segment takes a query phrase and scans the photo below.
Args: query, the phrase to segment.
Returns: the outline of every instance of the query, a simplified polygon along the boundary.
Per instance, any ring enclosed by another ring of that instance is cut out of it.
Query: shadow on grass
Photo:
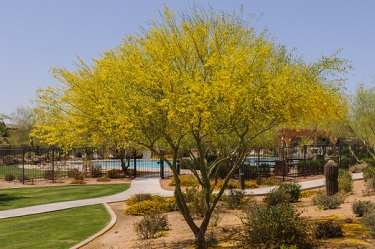
[[[9,202],[10,202],[21,199],[25,199],[28,197],[18,197],[13,195],[5,194],[0,194],[0,206],[9,206]]]

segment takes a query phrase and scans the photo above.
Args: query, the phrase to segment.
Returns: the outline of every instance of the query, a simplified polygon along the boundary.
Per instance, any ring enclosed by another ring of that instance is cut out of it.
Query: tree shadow
[[[0,194],[0,206],[9,206],[9,203],[12,201],[18,200],[20,199],[24,199],[28,197],[19,197],[9,194]]]

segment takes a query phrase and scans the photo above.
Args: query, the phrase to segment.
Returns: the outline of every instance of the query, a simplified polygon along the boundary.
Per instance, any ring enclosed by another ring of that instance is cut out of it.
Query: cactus
[[[332,160],[330,160],[325,164],[324,169],[325,179],[326,189],[326,193],[330,196],[336,194],[338,191],[338,177],[339,165]]]

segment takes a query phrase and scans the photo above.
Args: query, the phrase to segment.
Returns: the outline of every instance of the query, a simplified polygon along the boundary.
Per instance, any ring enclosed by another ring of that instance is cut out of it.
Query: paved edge
[[[111,217],[111,221],[109,222],[107,226],[100,231],[83,241],[76,245],[70,248],[71,249],[78,249],[92,241],[102,235],[108,231],[115,225],[117,221],[117,217],[113,210],[111,208],[107,203],[103,203],[104,207],[105,206]]]

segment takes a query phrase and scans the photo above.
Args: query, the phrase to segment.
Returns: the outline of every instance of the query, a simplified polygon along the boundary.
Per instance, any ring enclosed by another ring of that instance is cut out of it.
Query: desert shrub
[[[374,192],[375,190],[375,177],[370,177],[372,178],[367,178],[365,182],[365,184],[366,188],[370,191],[368,192]]]
[[[294,246],[298,248],[312,248],[314,244],[312,235],[310,231],[312,228],[310,223],[305,219],[289,204],[281,204],[267,207],[259,204],[253,204],[241,218],[245,228],[240,240],[241,248],[280,248],[282,245],[287,246]]]
[[[180,181],[180,186],[187,187],[195,187],[199,186],[199,182],[198,181],[194,176],[190,175],[185,175],[187,176],[181,176],[179,177]],[[175,180],[173,178],[169,183],[168,185],[171,186],[176,186]]]
[[[205,208],[204,209],[203,192],[194,187],[191,188],[186,188],[184,193],[183,194],[188,206],[190,212],[193,217],[203,217]]]
[[[366,182],[367,180],[367,179],[371,178],[375,178],[375,166],[369,165],[363,170],[363,177]]]
[[[373,238],[375,238],[375,212],[365,212],[363,216],[362,217],[361,222],[363,226],[369,230],[369,235]]]
[[[142,239],[146,239],[155,238],[158,233],[169,228],[168,219],[167,215],[158,213],[155,213],[147,215],[144,218],[139,221],[134,223],[134,227],[135,231],[140,238]]]
[[[349,167],[348,171],[352,173],[358,173],[363,172],[363,171],[367,166],[367,164],[365,163],[357,163],[359,164],[355,164]]]
[[[139,202],[146,200],[151,200],[153,199],[152,194],[148,193],[138,193],[140,194],[136,194],[127,199],[125,202],[127,205],[133,205]]]
[[[102,170],[102,166],[100,165],[94,165],[90,167],[91,176],[94,178],[101,177],[103,174]]]
[[[226,195],[228,196],[226,202],[226,204],[228,209],[234,209],[239,207],[244,200],[245,194],[245,192],[240,190],[236,190],[230,189],[229,193]]]
[[[28,175],[24,175],[23,178],[24,181],[30,181],[31,179]],[[17,175],[17,180],[21,182],[22,182],[22,174],[18,174],[20,175]]]
[[[87,182],[83,179],[73,179],[71,182],[71,184],[86,184]]]
[[[274,188],[264,196],[263,201],[269,206],[274,206],[279,204],[288,203],[290,202],[290,195],[287,191],[286,189],[280,188]]]
[[[240,189],[240,183],[235,181],[236,180],[230,179],[227,184],[225,189]],[[223,179],[219,179],[216,183],[215,188],[215,190],[219,190],[223,187],[224,181]],[[211,181],[210,185],[211,183],[212,187],[215,183],[215,181]]]
[[[67,176],[70,178],[75,178],[78,173],[79,175],[80,171],[76,168],[71,168],[73,169],[69,169],[67,172]]]
[[[286,246],[288,245],[282,245],[281,244],[280,249],[298,249],[296,245]]]
[[[98,180],[96,181],[101,182],[108,182],[112,180],[106,176],[102,176],[96,179]]]
[[[245,184],[245,188],[248,189],[259,188],[259,186],[256,181],[251,180],[247,180],[243,183]]]
[[[269,177],[261,181],[262,186],[263,185],[272,186],[276,186],[282,184],[273,177]]]
[[[375,209],[375,203],[369,201],[364,200],[366,201],[358,200],[360,201],[355,200],[352,205],[352,210],[355,215],[356,213],[356,216],[362,217],[364,214],[365,213],[369,211],[374,211]]]
[[[333,221],[329,220],[330,221],[318,222],[316,225],[314,230],[314,234],[317,239],[328,238],[336,238],[341,237],[343,236],[342,225]]]
[[[44,175],[44,179],[49,180],[53,180],[57,179],[60,175],[60,172],[59,171],[51,170],[45,170]]]
[[[353,181],[352,176],[348,171],[343,169],[339,169],[338,176],[338,187],[339,191],[343,191],[346,193],[351,193],[353,189]]]
[[[298,202],[301,197],[301,185],[298,183],[294,182],[292,183],[286,183],[282,184],[277,188],[284,189],[290,196],[290,202]]]
[[[301,198],[308,198],[317,194],[319,192],[316,190],[304,190],[306,191],[302,191],[301,194]]]
[[[221,222],[222,218],[219,213],[214,212],[211,216],[210,223],[211,226],[213,227],[217,227],[220,222]]]
[[[119,178],[120,178],[123,172],[124,171],[116,169],[112,169],[107,172],[107,176],[112,179]]]
[[[12,165],[17,164],[19,163],[18,159],[14,158],[15,157],[11,155],[7,155],[3,157],[3,163],[7,165]]]
[[[8,174],[5,176],[5,180],[8,181],[14,181],[15,177],[13,174]]]
[[[176,202],[176,198],[173,196],[174,197],[167,198],[166,202],[168,206],[168,210],[173,211],[178,211],[178,207]]]
[[[158,212],[163,213],[168,211],[168,205],[165,204],[167,203],[162,203],[158,201],[149,200],[145,200],[134,204],[126,209],[124,213],[127,215],[131,215],[140,216],[149,215]]]
[[[318,191],[318,192],[314,197],[313,195],[312,201],[313,205],[315,205],[320,209],[326,210],[329,209],[334,209],[338,208],[343,201],[343,197],[339,193],[334,195],[327,195],[325,191]]]

